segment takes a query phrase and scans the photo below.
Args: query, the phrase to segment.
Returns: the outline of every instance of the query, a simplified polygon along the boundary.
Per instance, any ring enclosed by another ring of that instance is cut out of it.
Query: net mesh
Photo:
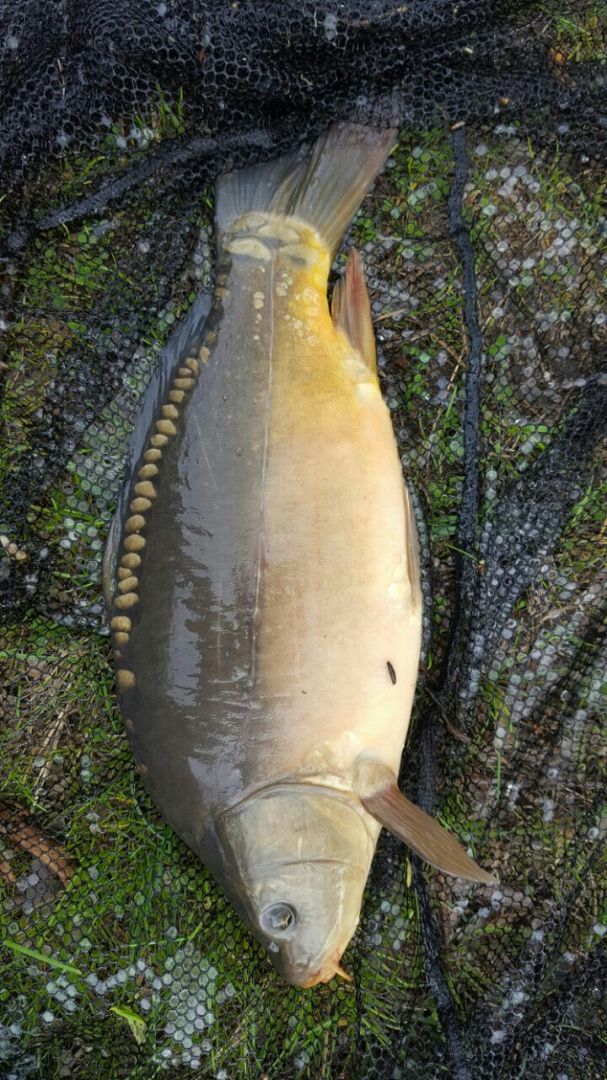
[[[607,682],[606,532],[607,330],[607,220],[605,210],[605,15],[600,4],[452,2],[126,3],[7,0],[0,11],[2,436],[0,447],[0,922],[4,964],[0,981],[0,1076],[135,1079],[190,1074],[218,1078],[530,1078],[599,1080],[607,1074],[605,805]],[[354,981],[301,992],[280,982],[205,870],[163,822],[137,779],[115,702],[100,579],[103,546],[123,474],[130,432],[160,349],[193,301],[213,280],[212,179],[224,169],[264,159],[318,133],[334,117],[401,124],[398,148],[357,215],[333,271],[339,273],[352,242],[363,252],[379,347],[381,380],[414,499],[422,546],[426,625],[414,721],[403,764],[403,788],[473,848],[478,861],[499,871],[501,885],[487,888],[456,881],[421,865],[383,832],[366,892],[360,927],[344,959]]]

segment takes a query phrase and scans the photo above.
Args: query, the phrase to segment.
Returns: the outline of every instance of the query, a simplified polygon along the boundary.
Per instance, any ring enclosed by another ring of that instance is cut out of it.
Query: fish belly
[[[296,302],[306,292],[294,287],[289,304],[276,312],[274,335],[274,369],[265,479],[256,648],[257,679],[263,706],[263,724],[276,772],[335,774],[347,785],[354,759],[360,753],[371,755],[398,771],[410,713],[419,659],[421,616],[417,590],[412,589],[407,562],[407,516],[402,472],[388,410],[383,403],[376,376],[333,325],[326,306]]]

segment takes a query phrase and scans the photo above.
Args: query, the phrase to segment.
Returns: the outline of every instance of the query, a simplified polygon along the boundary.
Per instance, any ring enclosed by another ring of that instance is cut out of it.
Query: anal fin
[[[334,288],[331,306],[331,313],[335,326],[345,334],[354,348],[359,352],[371,372],[376,374],[376,350],[370,303],[361,259],[356,249],[351,248],[345,272]]]
[[[395,782],[378,791],[361,797],[362,805],[371,815],[428,863],[448,874],[488,885],[497,884],[497,879],[481,868],[470,858],[461,844],[435,820],[405,797]]]

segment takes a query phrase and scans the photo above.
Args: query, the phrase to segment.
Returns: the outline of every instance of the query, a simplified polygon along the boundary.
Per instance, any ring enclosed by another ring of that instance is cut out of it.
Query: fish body
[[[328,273],[344,221],[327,226],[332,197],[320,199],[325,213],[316,222],[306,201],[310,188],[331,181],[331,158],[345,154],[347,189],[357,188],[343,212],[348,218],[392,145],[392,134],[341,127],[322,145],[313,170],[298,158],[230,177],[218,189],[219,284],[201,346],[188,351],[165,384],[144,444],[139,445],[128,494],[117,516],[108,560],[118,688],[129,734],[146,784],[167,821],[206,863],[289,982],[304,986],[332,978],[355,927],[382,819],[371,799],[394,789],[411,710],[419,658],[422,610],[415,528],[390,419],[377,379],[369,305],[359,260],[352,257],[330,312],[327,300]],[[342,207],[344,179],[337,191]]]

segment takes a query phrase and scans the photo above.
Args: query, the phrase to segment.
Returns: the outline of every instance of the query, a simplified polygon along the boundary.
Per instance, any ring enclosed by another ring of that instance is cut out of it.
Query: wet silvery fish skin
[[[353,255],[329,311],[326,286],[333,254],[352,215],[393,145],[393,134],[340,124],[307,153],[221,178],[217,191],[218,287],[210,319],[191,328],[203,346],[167,360],[168,369],[141,417],[146,439],[136,438],[132,477],[114,522],[106,559],[119,696],[141,775],[166,820],[205,862],[288,982],[307,987],[342,973],[339,961],[358,923],[363,891],[382,823],[443,869],[484,881],[491,880],[437,824],[405,800],[395,787],[417,677],[422,615],[415,527],[387,408],[379,391],[369,304],[359,259]]]

